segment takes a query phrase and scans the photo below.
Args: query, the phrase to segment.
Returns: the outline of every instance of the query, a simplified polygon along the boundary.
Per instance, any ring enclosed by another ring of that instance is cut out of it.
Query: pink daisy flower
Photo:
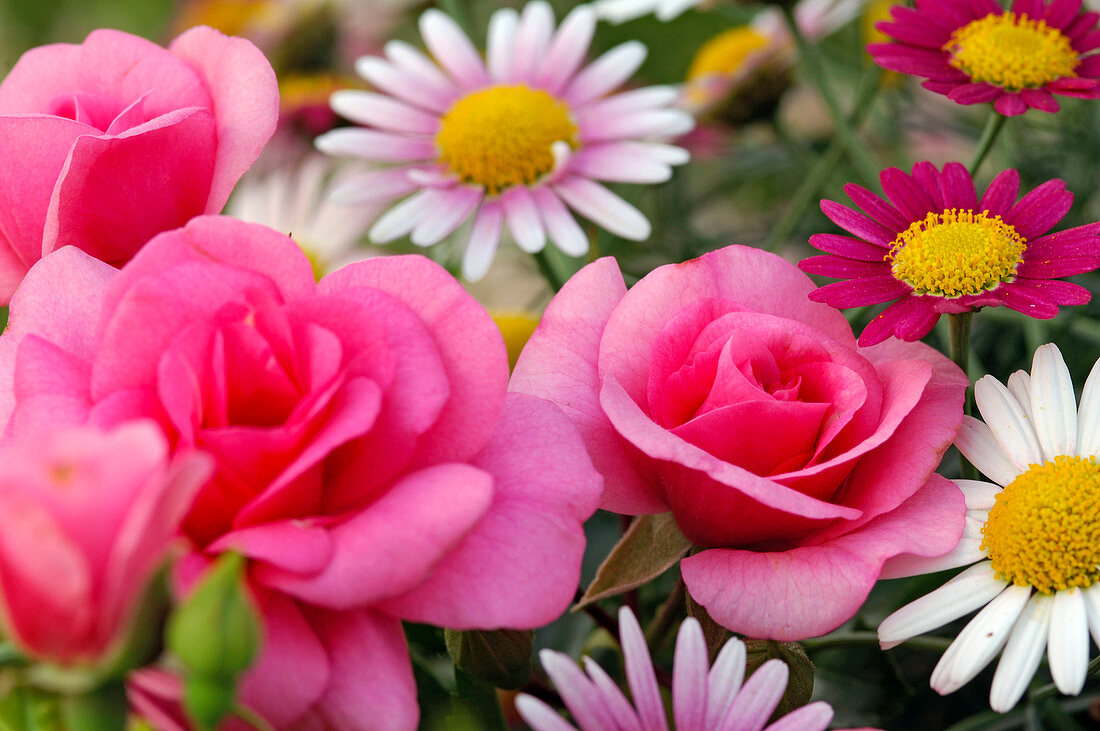
[[[824,731],[833,717],[833,709],[822,700],[803,706],[768,726],[768,721],[784,695],[789,673],[787,665],[777,658],[766,661],[745,682],[746,646],[736,638],[727,641],[710,668],[704,634],[698,621],[690,617],[682,623],[676,641],[672,682],[673,718],[677,731],[786,731]],[[540,651],[540,659],[581,731],[642,731],[668,731],[665,707],[643,631],[629,607],[622,607],[619,612],[621,646],[633,706],[606,672],[589,657],[584,657],[584,673],[570,656],[550,650]],[[577,731],[553,709],[533,696],[520,694],[515,701],[518,712],[535,731]]]
[[[584,5],[572,10],[557,29],[550,5],[540,0],[528,4],[520,15],[509,7],[495,12],[490,21],[485,62],[455,22],[435,8],[420,17],[420,30],[434,61],[408,44],[393,40],[385,46],[385,58],[363,57],[356,70],[380,92],[340,91],[331,97],[334,110],[367,128],[338,129],[317,138],[317,147],[326,153],[397,165],[364,173],[342,184],[333,194],[341,202],[363,204],[410,195],[376,220],[368,235],[380,244],[411,234],[412,243],[430,247],[474,217],[462,268],[468,279],[478,279],[488,270],[505,224],[521,250],[535,253],[549,240],[570,256],[588,252],[588,238],[569,209],[624,238],[644,241],[651,232],[644,214],[596,181],[654,183],[669,179],[672,166],[688,161],[687,151],[661,142],[691,130],[694,121],[688,113],[670,107],[679,94],[672,87],[647,87],[607,96],[630,77],[645,59],[645,47],[636,41],[626,42],[581,68],[597,22],[593,8]]]
[[[804,259],[799,265],[805,272],[847,280],[823,286],[810,294],[811,299],[841,309],[894,301],[864,329],[858,344],[873,345],[893,335],[905,341],[918,340],[930,331],[941,314],[966,312],[985,306],[1004,306],[1042,320],[1056,316],[1059,305],[1084,304],[1092,297],[1087,289],[1058,279],[1100,268],[1100,222],[1050,234],[1046,234],[1069,210],[1074,199],[1061,180],[1047,181],[1017,201],[1020,183],[1018,172],[1006,169],[993,180],[979,201],[971,175],[960,163],[947,163],[941,172],[929,162],[919,162],[909,176],[895,168],[885,170],[879,177],[888,202],[861,186],[849,184],[844,189],[864,214],[827,199],[821,202],[822,210],[833,222],[855,236],[815,234],[809,244],[828,254]]]
[[[1084,98],[1100,98],[1100,55],[1088,55],[1100,46],[1100,32],[1095,27],[1100,14],[1082,11],[1082,0],[1015,0],[1007,12],[994,0],[917,0],[915,9],[898,5],[892,8],[893,22],[880,22],[875,26],[896,42],[868,45],[868,50],[880,67],[927,78],[923,86],[960,104],[993,103],[997,112],[1007,116],[1019,115],[1031,108],[1054,113],[1060,108],[1052,94]]]

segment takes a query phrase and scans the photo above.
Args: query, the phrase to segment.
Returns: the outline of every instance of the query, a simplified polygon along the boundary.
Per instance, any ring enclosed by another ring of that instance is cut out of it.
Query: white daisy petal
[[[518,14],[513,8],[502,8],[493,13],[489,23],[486,58],[489,73],[496,82],[506,82],[511,80],[512,66],[515,44],[515,36],[519,18]]]
[[[425,215],[430,215],[431,208],[438,198],[433,189],[427,189],[416,193],[390,209],[377,220],[368,232],[368,236],[377,243],[387,243],[408,234],[422,220]]]
[[[629,41],[609,50],[576,75],[566,88],[563,95],[567,102],[577,107],[600,97],[619,86],[635,73],[644,61],[647,53],[645,46],[637,41]]]
[[[1086,679],[1089,654],[1089,639],[1087,609],[1083,590],[1075,588],[1055,592],[1052,603],[1050,629],[1048,637],[1048,658],[1052,677],[1058,690],[1063,694],[1075,695],[1081,692]]]
[[[627,239],[640,241],[648,238],[651,232],[650,223],[640,211],[598,183],[581,177],[572,177],[553,186],[554,191],[574,210],[613,233]]]
[[[558,712],[542,701],[532,696],[525,694],[518,694],[515,700],[516,709],[527,724],[535,731],[577,731],[573,726],[566,722]]]
[[[670,109],[656,109],[604,120],[601,124],[587,126],[581,133],[582,142],[593,143],[630,139],[643,139],[652,137],[669,138],[680,136],[690,131],[694,126],[694,119],[691,114],[680,110]]]
[[[640,719],[645,728],[660,731],[666,731],[667,725],[663,703],[645,637],[637,620],[627,606],[622,606],[619,612],[620,637],[628,683]]]
[[[374,161],[385,161],[392,162],[424,160],[433,158],[436,154],[434,142],[427,138],[410,138],[395,134],[357,128],[341,128],[324,133],[315,139],[315,146],[322,152],[329,155],[357,157]]]
[[[1034,429],[1019,404],[1004,385],[991,376],[987,375],[978,380],[974,388],[976,403],[984,419],[1004,453],[1017,468],[1019,472],[1027,471],[1028,465],[1043,462],[1043,453]]]
[[[536,83],[550,94],[557,94],[569,78],[575,73],[582,63],[590,45],[596,26],[596,11],[585,3],[574,8],[564,18],[551,43],[538,71]]]
[[[1031,404],[1031,377],[1029,373],[1023,370],[1018,370],[1010,375],[1007,384],[1007,388],[1024,410],[1028,417],[1032,419]]]
[[[834,715],[834,711],[828,703],[822,701],[818,701],[802,707],[784,716],[772,724],[766,727],[765,731],[826,731]]]
[[[330,106],[338,114],[352,121],[392,131],[429,135],[433,135],[438,131],[440,123],[439,117],[395,100],[391,96],[360,90],[340,90],[333,93],[330,98]]]
[[[585,656],[582,661],[587,672],[592,681],[602,694],[605,706],[617,725],[616,727],[622,731],[643,731],[643,727],[634,710],[615,681],[589,656]]]
[[[993,507],[997,495],[1002,492],[1002,488],[998,485],[976,480],[958,479],[953,481],[962,491],[966,505],[968,511],[982,510],[987,511]]]
[[[1100,456],[1100,359],[1094,365],[1083,387],[1078,416],[1078,455],[1083,456]]]
[[[478,281],[485,275],[489,268],[498,247],[503,225],[503,215],[498,201],[489,201],[482,205],[475,220],[463,259],[463,274],[470,281]]]
[[[1071,375],[1058,348],[1052,344],[1044,344],[1037,349],[1033,359],[1031,393],[1031,413],[1034,427],[1046,458],[1049,462],[1059,455],[1076,455],[1077,405]]]
[[[600,729],[613,728],[615,724],[611,715],[604,706],[601,693],[570,657],[562,653],[544,649],[539,652],[540,662],[555,685],[563,701],[582,729]]]
[[[521,82],[531,82],[539,66],[547,51],[554,29],[554,16],[550,5],[543,0],[531,0],[523,9],[516,36],[511,79]]]
[[[789,667],[779,659],[771,659],[762,664],[748,679],[729,708],[725,717],[718,727],[718,731],[761,731],[782,698],[789,676]]]
[[[437,243],[456,229],[468,218],[482,198],[482,190],[466,186],[459,186],[446,193],[440,204],[429,217],[425,217],[412,231],[411,239],[414,244],[420,246],[430,246]]]
[[[969,461],[984,475],[998,484],[1004,486],[1009,484],[1024,470],[1016,466],[1008,457],[991,430],[984,422],[969,416],[964,416],[954,444],[963,455]]]
[[[743,683],[747,653],[744,643],[736,637],[727,642],[719,653],[709,673],[707,683],[708,695],[705,722],[702,728],[710,729],[715,728],[725,715]]]
[[[941,587],[901,608],[883,620],[878,629],[879,640],[883,649],[888,649],[910,638],[941,626],[983,606],[1003,591],[1009,583],[995,578],[989,562],[985,561],[966,570],[953,578]]]
[[[950,694],[973,679],[1003,648],[1016,621],[1027,604],[1031,592],[1031,588],[1011,585],[985,606],[963,629],[936,666],[931,677],[931,685],[939,694]]]
[[[436,61],[464,88],[473,89],[485,85],[490,81],[479,54],[467,36],[453,19],[445,13],[435,8],[429,8],[420,17],[419,24],[421,35]]]
[[[429,108],[436,110],[435,104],[441,103],[445,106],[438,111],[443,111],[462,93],[430,58],[417,48],[403,41],[391,40],[384,45],[384,54],[394,66],[430,93],[437,100]]]
[[[709,661],[706,644],[701,626],[696,618],[690,617],[682,622],[678,633],[675,648],[672,687],[673,712],[676,729],[701,728],[706,715],[708,665]]]
[[[552,191],[544,186],[531,191],[548,234],[557,247],[569,256],[582,256],[588,252],[589,246],[588,238],[561,201]]]
[[[378,89],[417,106],[439,113],[445,112],[458,94],[457,90],[446,96],[441,95],[436,91],[423,83],[421,79],[402,68],[397,67],[378,57],[365,56],[358,59],[355,64],[356,72]]]
[[[1050,596],[1035,592],[1013,629],[996,670],[991,686],[990,703],[992,709],[1000,713],[1009,711],[1021,698],[1039,665],[1045,650],[1051,611],[1052,600]]]
[[[536,253],[545,247],[546,233],[536,205],[530,191],[526,187],[516,186],[499,196],[509,230],[517,245],[527,253]]]
[[[347,205],[389,200],[413,192],[418,187],[408,176],[408,168],[393,168],[349,175],[333,186],[330,195],[333,201]]]
[[[1100,584],[1094,584],[1083,591],[1086,605],[1089,630],[1095,643],[1100,647]]]
[[[622,23],[652,12],[656,9],[660,0],[595,0],[594,7],[599,17],[615,24]]]
[[[656,9],[655,16],[662,21],[668,21],[677,17],[688,9],[698,5],[701,0],[661,0]]]

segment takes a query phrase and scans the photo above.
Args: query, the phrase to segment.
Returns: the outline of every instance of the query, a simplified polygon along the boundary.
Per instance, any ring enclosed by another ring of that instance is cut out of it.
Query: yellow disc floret
[[[710,39],[700,47],[691,63],[687,75],[689,81],[713,74],[732,74],[741,69],[745,61],[752,55],[766,48],[769,44],[768,38],[750,26],[741,26],[732,28]]]
[[[886,259],[892,262],[891,268],[894,277],[911,285],[917,295],[930,294],[949,298],[976,294],[995,288],[1003,282],[1012,281],[1026,245],[1024,238],[1010,225],[984,211],[976,212],[966,209],[949,209],[940,213],[929,213],[923,220],[915,222],[896,238]]]
[[[967,24],[954,31],[943,49],[951,54],[950,65],[964,72],[975,82],[986,82],[1012,91],[1041,87],[1057,79],[1074,76],[1080,59],[1069,38],[1055,28],[1049,26],[1042,20],[1033,20],[1024,15],[1007,12],[1002,14],[991,14]]]
[[[484,186],[489,193],[494,194],[510,186],[533,183],[554,168],[553,144],[561,140],[576,148],[578,131],[565,105],[544,91],[531,89],[524,85],[496,86],[474,92],[460,99],[443,115],[436,141],[441,160],[463,181]]]
[[[1088,587],[1100,580],[1100,466],[1091,458],[1060,456],[1053,461],[1031,466],[998,494],[982,531],[984,537],[980,548],[988,553],[997,577],[1020,586],[1030,586],[1045,594],[1074,587]]]

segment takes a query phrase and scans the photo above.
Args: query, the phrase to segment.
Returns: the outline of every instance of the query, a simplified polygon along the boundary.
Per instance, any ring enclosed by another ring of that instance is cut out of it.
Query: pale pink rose
[[[169,447],[159,429],[152,422],[133,422],[106,433],[90,427],[66,427],[44,437],[0,444],[0,605],[5,633],[25,654],[60,665],[95,664],[108,661],[125,637],[143,589],[162,561],[197,490],[207,481],[213,464],[207,457],[191,450],[180,450],[169,460]]]
[[[181,226],[196,215],[220,212],[237,180],[255,160],[274,130],[279,107],[276,76],[261,52],[245,39],[227,37],[206,26],[184,32],[166,49],[140,37],[113,30],[96,30],[81,45],[55,44],[32,49],[21,57],[0,87],[0,196],[0,303],[6,304],[31,265],[44,255],[67,244],[114,265],[125,263],[154,234]]]
[[[965,510],[959,489],[933,472],[960,425],[966,378],[948,359],[924,345],[893,340],[870,348],[858,348],[846,319],[835,310],[806,298],[815,285],[793,266],[773,254],[733,245],[691,261],[656,269],[627,292],[616,263],[608,257],[589,265],[573,278],[551,304],[517,365],[510,388],[557,402],[576,423],[606,484],[601,507],[629,515],[671,511],[684,534],[700,550],[679,564],[689,592],[719,623],[746,636],[791,640],[827,633],[855,614],[888,559],[901,554],[940,555],[954,547],[961,533]]]
[[[311,722],[328,729],[411,728],[417,721],[416,693],[400,620],[459,628],[538,627],[559,616],[575,594],[584,542],[582,523],[595,509],[602,485],[574,429],[557,407],[534,397],[505,392],[508,364],[502,337],[490,317],[444,269],[420,256],[384,257],[353,263],[315,283],[310,262],[290,238],[265,227],[220,217],[198,217],[182,229],[156,236],[119,272],[73,248],[60,249],[34,266],[13,301],[9,329],[0,340],[0,421],[12,434],[33,433],[62,421],[110,424],[140,416],[156,419],[178,448],[197,446],[218,460],[214,477],[201,491],[182,529],[197,550],[182,567],[184,585],[217,552],[234,547],[250,558],[249,576],[266,622],[264,652],[244,683],[244,700],[278,727]]]

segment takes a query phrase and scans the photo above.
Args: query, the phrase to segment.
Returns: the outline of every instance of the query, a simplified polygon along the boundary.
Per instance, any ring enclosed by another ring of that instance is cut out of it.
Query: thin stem
[[[950,357],[959,367],[967,377],[968,383],[964,399],[964,414],[972,416],[974,404],[973,389],[969,382],[970,335],[973,316],[973,311],[948,315],[950,347]],[[968,479],[979,479],[977,471],[960,452],[960,471],[963,478]]]
[[[559,292],[565,283],[565,279],[560,275],[547,255],[545,247],[533,255],[540,272],[554,291]]]
[[[802,640],[801,643],[807,652],[815,652],[830,649],[854,646],[879,645],[879,638],[876,632],[864,631],[866,632],[852,632],[811,639]],[[910,649],[925,650],[935,652],[945,651],[951,643],[952,639],[932,636],[917,636],[905,641],[905,647]]]
[[[669,631],[675,624],[684,606],[684,598],[686,587],[682,577],[672,592],[659,608],[656,615],[647,628],[645,634],[647,644],[654,652],[665,639]]]
[[[790,203],[762,245],[765,250],[773,251],[792,234],[816,200],[843,158],[847,145],[846,139],[839,136],[833,139],[825,153],[819,158],[792,198]],[[849,123],[853,128],[858,126],[869,109],[872,101],[879,88],[881,69],[874,67],[866,72],[861,82],[853,109],[848,119]]]
[[[873,185],[877,179],[879,168],[856,138],[852,125],[846,117],[825,75],[822,61],[813,45],[808,42],[797,23],[793,6],[783,4],[781,8],[789,31],[796,44],[804,67],[808,69],[812,81],[827,107],[835,127],[837,136],[844,141],[847,154],[866,183]]]
[[[979,141],[974,157],[968,168],[972,176],[977,173],[997,137],[1002,129],[1007,117],[993,110],[988,119]]]
[[[596,603],[592,603],[585,606],[582,611],[590,616],[596,624],[605,630],[618,642],[619,636],[619,628],[617,620]],[[584,595],[582,590],[578,588],[574,598],[574,603],[580,602]]]

